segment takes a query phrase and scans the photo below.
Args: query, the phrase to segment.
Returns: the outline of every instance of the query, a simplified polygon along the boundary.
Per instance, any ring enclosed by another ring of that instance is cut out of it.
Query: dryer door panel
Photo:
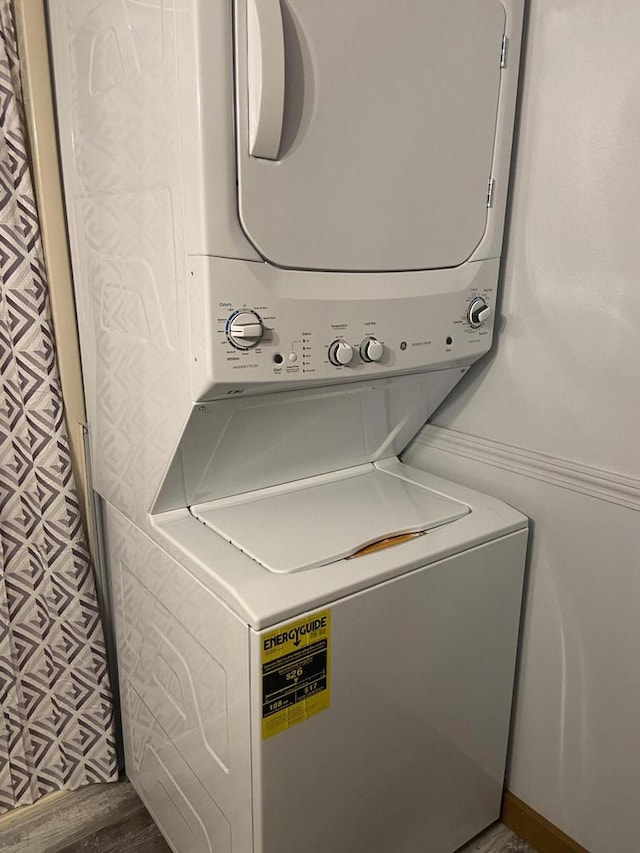
[[[292,268],[356,271],[427,269],[457,266],[469,258],[481,240],[486,227],[488,182],[491,174],[500,83],[500,54],[506,19],[503,4],[494,0],[236,0],[237,133],[240,219],[245,232],[261,254],[274,264]]]

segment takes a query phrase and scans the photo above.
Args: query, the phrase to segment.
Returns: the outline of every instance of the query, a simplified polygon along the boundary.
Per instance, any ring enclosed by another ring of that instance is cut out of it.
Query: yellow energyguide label
[[[262,684],[262,737],[268,738],[306,720],[329,707],[330,695],[329,673],[330,657],[330,610],[327,609],[310,615],[302,619],[285,624],[264,635],[261,640]]]

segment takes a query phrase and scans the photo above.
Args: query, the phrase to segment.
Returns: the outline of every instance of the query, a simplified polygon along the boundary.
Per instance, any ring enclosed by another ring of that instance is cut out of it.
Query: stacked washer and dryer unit
[[[94,488],[100,500],[115,616],[127,774],[176,853],[449,853],[497,818],[503,784],[527,535],[527,519],[499,502],[409,466],[398,457],[441,401],[492,343],[522,26],[522,0],[50,0],[49,16],[62,156],[89,419]]]

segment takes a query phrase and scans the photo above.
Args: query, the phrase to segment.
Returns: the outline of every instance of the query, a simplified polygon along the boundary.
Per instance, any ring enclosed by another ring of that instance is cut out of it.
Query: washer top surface
[[[521,513],[494,498],[440,478],[391,457],[361,468],[372,468],[422,487],[432,496],[448,500],[456,506],[465,508],[465,514],[455,520],[432,527],[426,535],[416,537],[399,546],[375,551],[357,559],[344,559],[318,566],[312,570],[274,573],[246,554],[194,514],[207,512],[207,505],[165,512],[151,517],[150,533],[174,559],[224,602],[253,629],[259,630],[313,609],[350,594],[396,578],[470,549],[488,544],[497,538],[521,532],[526,536],[527,520]],[[271,530],[271,538],[279,537],[285,544],[292,527],[284,517],[278,517],[277,526]],[[242,499],[225,499],[226,506]],[[280,491],[282,487],[274,486],[270,494]]]
[[[418,534],[459,519],[471,511],[467,505],[444,497],[413,481],[368,464],[242,495],[218,500],[191,508],[194,516],[253,559],[270,572],[286,574],[312,569],[342,560],[375,543],[409,534]]]

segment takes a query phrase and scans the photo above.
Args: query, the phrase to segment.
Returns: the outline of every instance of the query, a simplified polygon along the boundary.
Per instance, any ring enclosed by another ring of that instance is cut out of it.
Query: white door
[[[247,236],[266,259],[281,267],[352,271],[428,269],[457,266],[467,260],[484,236],[487,213],[487,187],[491,174],[501,70],[500,60],[506,13],[500,0],[236,0],[237,145],[240,219]]]

